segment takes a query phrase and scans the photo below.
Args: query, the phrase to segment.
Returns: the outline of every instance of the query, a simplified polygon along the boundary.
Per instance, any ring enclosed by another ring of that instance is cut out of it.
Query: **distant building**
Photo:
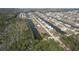
[[[22,19],[26,19],[26,14],[24,13],[19,13],[17,17],[18,18]]]
[[[72,25],[64,24],[65,26],[70,28],[71,26]]]
[[[79,23],[75,23],[76,26],[79,26]]]

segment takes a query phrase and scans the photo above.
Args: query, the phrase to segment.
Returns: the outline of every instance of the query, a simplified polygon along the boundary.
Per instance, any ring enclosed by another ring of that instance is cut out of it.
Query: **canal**
[[[41,39],[41,35],[40,34],[36,28],[32,21],[32,19],[28,19],[28,23],[33,33],[35,39]]]

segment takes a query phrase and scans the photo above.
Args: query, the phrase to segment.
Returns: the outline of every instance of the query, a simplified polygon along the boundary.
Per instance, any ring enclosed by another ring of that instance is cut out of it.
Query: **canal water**
[[[33,25],[32,19],[28,19],[28,23],[30,27],[33,32],[34,38],[37,39],[41,39],[41,36],[37,29],[36,30],[34,23]]]

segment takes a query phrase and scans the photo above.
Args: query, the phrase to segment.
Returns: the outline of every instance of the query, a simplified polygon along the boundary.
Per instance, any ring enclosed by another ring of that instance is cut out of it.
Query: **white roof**
[[[75,23],[76,26],[79,26],[79,23]]]
[[[70,27],[71,27],[71,25],[65,24],[64,23],[65,26]]]
[[[62,27],[61,29],[62,31],[66,31],[68,29],[66,27]]]

